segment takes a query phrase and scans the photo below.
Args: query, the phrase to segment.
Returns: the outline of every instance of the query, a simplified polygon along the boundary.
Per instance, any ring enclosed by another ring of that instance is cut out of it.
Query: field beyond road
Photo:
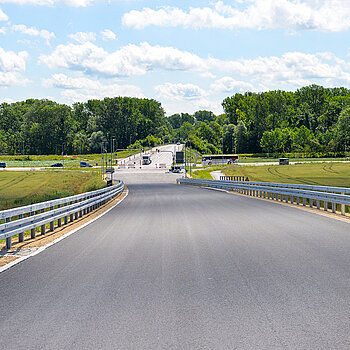
[[[282,166],[278,165],[255,166],[243,165],[231,165],[223,167],[214,167],[192,172],[194,173],[194,178],[206,178],[211,179],[210,172],[217,170],[221,170],[225,175],[232,176],[243,176],[248,177],[250,181],[285,183],[292,183],[329,186],[350,187],[350,163],[333,162],[335,163],[313,163],[289,165]]]
[[[350,187],[350,163],[340,163],[314,163],[290,165],[286,165],[282,166],[278,165],[256,166],[239,166],[231,165],[224,168],[222,172],[226,175],[242,175],[249,178],[250,181],[274,182],[281,183],[293,183],[315,185]]]
[[[63,197],[73,195],[84,192],[99,189],[105,186],[105,184],[97,173],[90,172],[60,171],[42,171],[14,172],[4,171],[0,173],[0,210],[27,205],[39,202]]]

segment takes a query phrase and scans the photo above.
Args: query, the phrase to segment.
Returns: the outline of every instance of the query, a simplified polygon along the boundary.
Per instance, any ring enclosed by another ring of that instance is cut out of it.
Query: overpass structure
[[[197,187],[176,185],[176,175],[157,168],[117,171],[113,176],[125,182],[130,194],[122,203],[102,217],[74,234],[36,255],[0,274],[0,336],[4,349],[51,349],[310,349],[350,349],[350,320],[349,316],[350,298],[350,227],[348,223],[269,201],[220,191],[205,190]]]

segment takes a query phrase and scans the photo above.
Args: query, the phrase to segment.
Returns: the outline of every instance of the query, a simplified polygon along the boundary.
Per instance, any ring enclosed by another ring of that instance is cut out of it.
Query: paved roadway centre
[[[153,169],[135,172],[119,171],[114,174],[128,183],[130,194],[123,202],[100,219],[43,252],[0,274],[0,342],[3,349],[268,349],[350,349],[350,258],[350,226],[346,223],[279,204],[222,192],[174,185],[176,175]]]

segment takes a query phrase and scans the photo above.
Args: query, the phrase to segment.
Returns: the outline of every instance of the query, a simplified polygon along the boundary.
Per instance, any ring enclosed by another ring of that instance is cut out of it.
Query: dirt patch
[[[31,239],[30,233],[26,234],[23,242],[15,242],[16,238],[13,238],[11,249],[7,250],[5,247],[5,243],[0,243],[0,267],[1,267],[17,259],[30,254],[37,249],[46,245],[89,222],[109,209],[122,200],[127,195],[127,190],[125,186],[125,190],[107,203],[96,210],[87,214],[80,218],[60,227],[55,227],[54,231],[48,232],[44,235],[40,235],[38,231],[35,239]]]

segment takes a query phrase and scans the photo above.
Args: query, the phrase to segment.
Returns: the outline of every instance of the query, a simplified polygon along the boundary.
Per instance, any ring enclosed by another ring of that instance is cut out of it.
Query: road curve
[[[130,195],[118,206],[100,219],[43,252],[0,274],[0,337],[3,349],[270,349],[350,349],[350,258],[350,228],[349,224],[279,204],[220,192],[165,183],[129,184]]]

